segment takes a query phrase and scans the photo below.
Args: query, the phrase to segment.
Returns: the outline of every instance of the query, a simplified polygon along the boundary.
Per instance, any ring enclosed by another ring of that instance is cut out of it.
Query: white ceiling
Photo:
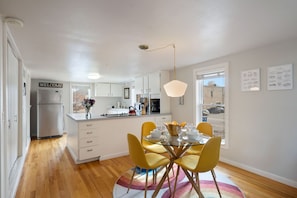
[[[10,24],[9,27],[21,54],[25,65],[30,71],[32,78],[82,82],[88,82],[87,73],[98,72],[103,76],[97,82],[123,82],[132,80],[135,76],[159,70],[173,70],[173,48],[169,47],[158,51],[146,52],[139,49],[137,45],[148,44],[152,49],[172,43],[176,44],[176,66],[181,67],[205,61],[211,59],[280,41],[297,37],[297,0],[161,0],[47,0],[0,0],[0,14],[4,17],[16,17],[24,21],[24,28]]]

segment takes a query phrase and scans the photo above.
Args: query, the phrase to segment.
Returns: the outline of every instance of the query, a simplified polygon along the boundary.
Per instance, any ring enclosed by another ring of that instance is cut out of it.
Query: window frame
[[[90,90],[88,94],[88,97],[91,98],[93,91],[93,87],[91,83],[71,83],[70,86],[70,91],[69,89],[70,95],[70,100],[69,104],[70,104],[69,110],[70,108],[70,113],[80,113],[78,112],[74,112],[73,109],[73,87],[78,86],[84,86],[89,88]]]
[[[228,62],[224,62],[219,64],[207,66],[195,69],[194,68],[193,77],[193,94],[193,100],[194,104],[192,105],[196,108],[193,108],[193,112],[195,123],[198,123],[197,124],[202,121],[201,110],[201,102],[203,99],[203,91],[201,95],[197,90],[199,85],[200,88],[203,87],[201,81],[197,80],[197,75],[203,75],[205,74],[217,72],[224,71],[225,81],[225,92],[224,101],[225,109],[224,113],[225,113],[224,117],[225,125],[224,124],[225,130],[225,143],[221,145],[224,149],[229,147],[229,64]]]

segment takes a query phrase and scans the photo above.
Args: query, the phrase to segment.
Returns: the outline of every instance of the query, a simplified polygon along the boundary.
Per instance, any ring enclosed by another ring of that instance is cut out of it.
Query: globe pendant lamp
[[[170,97],[180,97],[184,95],[187,88],[187,84],[181,81],[177,80],[176,79],[176,74],[175,57],[175,44],[171,44],[161,47],[153,49],[149,49],[149,46],[144,44],[143,45],[139,45],[139,48],[146,51],[153,51],[162,49],[167,47],[172,46],[174,50],[174,80],[171,81],[167,83],[163,86],[167,95]]]
[[[163,86],[167,95],[170,97],[180,97],[184,95],[187,88],[187,84],[181,81],[177,80],[176,79],[176,74],[175,57],[175,44],[173,44],[174,54],[174,80],[171,81],[167,83]]]

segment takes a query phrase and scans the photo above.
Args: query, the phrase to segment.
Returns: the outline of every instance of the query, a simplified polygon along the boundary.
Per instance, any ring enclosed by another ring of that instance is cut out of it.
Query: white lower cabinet
[[[94,145],[96,146],[87,147],[83,147],[79,149],[80,157],[81,155],[80,160],[86,160],[96,158],[97,158],[97,156],[99,161],[100,146],[98,145]],[[95,160],[97,159],[93,159]]]
[[[156,125],[164,125],[164,123],[171,122],[171,115],[165,115],[163,116],[159,116],[155,118],[155,121]]]
[[[171,115],[156,115],[140,116],[128,117],[114,118],[96,119],[88,121],[82,120],[76,120],[72,118],[70,113],[68,116],[68,128],[69,130],[67,136],[67,147],[70,153],[76,164],[84,163],[89,161],[102,160],[113,158],[121,156],[128,155],[127,133],[131,133],[135,135],[140,139],[141,135],[141,129],[142,123],[148,121],[152,121],[158,124],[163,124],[164,122],[171,121]]]

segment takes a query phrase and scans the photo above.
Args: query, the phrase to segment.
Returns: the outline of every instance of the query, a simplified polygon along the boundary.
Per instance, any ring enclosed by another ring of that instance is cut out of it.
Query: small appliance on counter
[[[141,97],[139,101],[140,103],[140,107],[141,113],[142,115],[146,115],[148,113],[149,115],[148,106],[149,108],[148,98],[146,97]]]
[[[136,115],[136,111],[134,107],[132,106],[130,106],[129,109],[129,116],[135,116]]]

